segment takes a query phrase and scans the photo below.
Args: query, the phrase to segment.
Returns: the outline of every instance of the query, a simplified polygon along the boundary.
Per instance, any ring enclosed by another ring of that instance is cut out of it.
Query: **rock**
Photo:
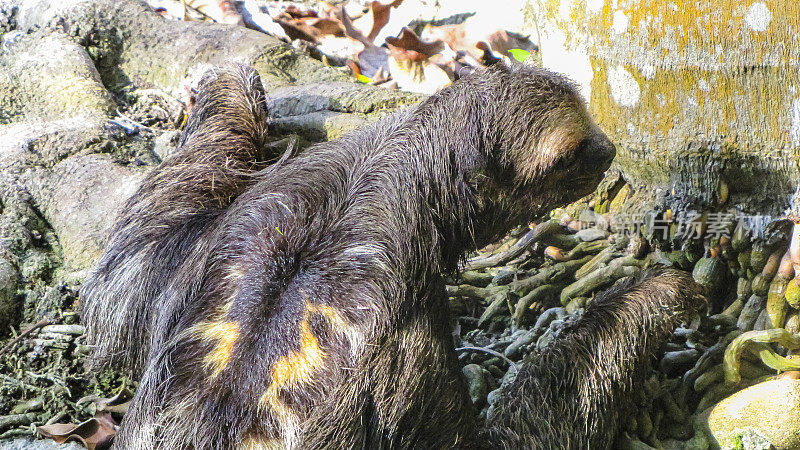
[[[504,268],[498,271],[498,272],[492,280],[492,284],[500,286],[508,284],[514,280],[518,273],[518,271],[511,269]]]
[[[46,439],[32,440],[34,439],[14,439],[16,440],[0,443],[0,449],[5,450],[80,450],[85,448],[74,442],[63,444],[56,443],[52,440]]]
[[[487,401],[489,405],[492,405],[502,398],[502,388],[498,388],[488,393],[487,397]]]
[[[576,297],[571,300],[564,308],[567,313],[572,314],[577,313],[580,309],[584,308],[587,302],[587,297]]]
[[[154,153],[163,161],[173,154],[176,149],[180,135],[180,131],[170,131],[163,133],[156,138],[153,149]]]
[[[473,404],[477,407],[482,405],[486,400],[488,389],[484,370],[479,364],[468,364],[461,369],[467,383],[469,396]]]
[[[268,99],[268,105],[271,116],[277,118],[302,115],[322,111],[328,111],[367,114],[379,111],[393,110],[399,107],[414,104],[424,99],[423,95],[380,89],[376,89],[369,86],[347,82],[334,82],[332,83],[311,83],[306,85],[285,87],[271,92]]]
[[[104,87],[97,71],[85,50],[64,36],[57,34],[45,35],[34,33],[18,40],[0,57],[0,133],[3,137],[0,141],[0,170],[7,172],[0,177],[0,185],[10,185],[19,181],[6,170],[16,166],[33,165],[48,167],[97,142],[109,132],[104,126],[117,106]]]
[[[115,103],[103,85],[98,72],[86,51],[63,35],[56,34],[44,35],[34,33],[18,40],[10,45],[0,61],[0,122],[43,121],[62,120],[69,117],[80,117],[85,125],[105,120],[115,109]]]
[[[278,135],[297,134],[313,142],[317,142],[335,139],[350,131],[375,121],[379,118],[362,114],[339,113],[325,110],[302,115],[277,118],[271,122],[271,131]]]
[[[469,271],[464,271],[461,275],[463,282],[470,285],[480,287],[485,287],[490,284],[494,277],[491,274],[472,270],[467,270]]]
[[[555,307],[546,310],[540,315],[531,331],[538,335],[544,332],[550,325],[555,320],[564,318],[568,314],[563,307]]]
[[[752,294],[740,313],[737,323],[737,327],[745,331],[752,330],[759,316],[766,305],[766,298]]]
[[[23,414],[28,413],[34,411],[38,411],[42,409],[43,405],[43,401],[39,398],[35,398],[27,401],[21,402],[14,406],[9,413],[10,415],[19,414]]]
[[[506,301],[506,294],[498,294],[488,299],[491,302],[479,319],[478,323],[478,327],[482,327],[497,317],[499,317],[509,313]]]
[[[0,247],[0,335],[5,334],[8,330],[8,326],[12,323],[12,319],[15,315],[19,307],[16,297],[19,280],[19,272]]]
[[[28,31],[41,27],[46,30],[65,29],[75,38],[88,43],[99,56],[99,69],[107,86],[123,85],[131,82],[138,87],[157,87],[177,96],[181,94],[183,80],[192,69],[199,65],[219,65],[232,60],[240,60],[252,64],[260,73],[265,84],[270,87],[288,86],[298,79],[303,79],[306,83],[325,81],[346,81],[348,77],[319,63],[308,56],[294,51],[290,46],[270,36],[247,28],[215,23],[195,22],[179,22],[164,20],[142,1],[122,0],[70,0],[63,2],[52,2],[48,0],[21,0],[19,7],[19,30]]]
[[[563,322],[562,320],[555,320],[550,323],[550,325],[538,339],[536,345],[537,349],[542,349],[546,347],[555,339],[555,335],[556,331],[562,326]]]
[[[81,325],[74,324],[72,325],[48,325],[41,328],[40,333],[50,333],[63,335],[78,336],[82,335],[85,331],[85,327]]]
[[[749,441],[757,441],[756,436],[761,436],[778,449],[793,449],[800,448],[800,380],[777,379],[754,385],[736,393],[718,403],[711,412],[707,422],[709,430],[720,447],[729,448],[736,446],[738,441],[743,440],[743,432],[754,438]]]
[[[577,232],[576,235],[577,238],[584,242],[590,242],[598,240],[605,239],[609,236],[609,232],[596,228],[586,228]]]
[[[773,447],[767,437],[761,435],[758,431],[751,428],[747,428],[742,433],[741,437],[742,447],[746,450],[772,450],[776,447]]]
[[[52,171],[41,171],[30,183],[32,194],[44,215],[57,234],[63,250],[65,264],[69,270],[92,268],[101,255],[110,229],[124,203],[135,191],[144,176],[144,172],[132,170],[115,163],[109,157],[102,155],[87,155],[70,158],[56,165]]]
[[[687,349],[685,350],[673,351],[665,353],[660,362],[659,368],[663,372],[672,376],[684,374],[689,369],[693,367],[700,355],[699,351],[695,349]]]

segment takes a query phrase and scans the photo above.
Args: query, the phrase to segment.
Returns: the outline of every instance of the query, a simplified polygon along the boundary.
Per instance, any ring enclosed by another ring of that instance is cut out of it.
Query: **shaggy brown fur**
[[[152,172],[127,203],[113,230],[104,255],[95,272],[83,285],[82,296],[85,302],[82,309],[83,320],[88,326],[88,340],[97,346],[94,356],[114,366],[128,369],[136,376],[140,375],[151,347],[162,348],[166,334],[153,331],[172,329],[177,318],[183,314],[183,303],[194,296],[198,287],[197,273],[204,269],[211,237],[221,216],[234,199],[253,181],[252,172],[273,156],[265,154],[263,146],[267,133],[267,115],[266,100],[258,73],[245,67],[237,67],[229,71],[208,73],[201,82],[201,104],[193,109],[179,144],[180,151]]]
[[[450,337],[449,311],[441,274],[454,271],[464,252],[505,234],[513,226],[593,191],[614,155],[614,147],[590,119],[574,87],[563,78],[541,69],[498,65],[464,79],[417,106],[254,173],[254,165],[271,157],[260,151],[265,130],[263,97],[253,72],[242,68],[221,72],[203,84],[178,154],[152,175],[126,206],[98,269],[84,285],[84,317],[99,356],[143,375],[116,446],[120,448],[442,448],[475,446],[477,431]],[[599,393],[586,388],[575,394],[587,405],[594,405],[589,396],[624,392],[627,370],[646,364],[653,345],[641,345],[636,335],[613,335],[613,331],[654,333],[653,343],[689,308],[688,280],[670,273],[622,299],[639,298],[640,310],[609,301],[608,315],[587,312],[574,344],[607,349],[608,356],[623,356],[608,345],[628,346],[635,363],[617,359],[610,371],[598,364],[598,372],[576,371],[577,376],[609,376],[613,386]],[[559,444],[566,434],[542,432],[526,419],[502,413],[494,436],[513,446],[515,441]],[[676,289],[652,300],[666,304],[663,314],[630,330],[609,319],[642,311],[649,298],[643,295],[675,278]],[[552,407],[527,391],[528,367],[520,375],[521,390],[532,399],[519,408]],[[595,360],[588,355],[575,369],[588,368]],[[599,400],[599,406],[616,406],[615,401]],[[548,380],[550,390],[561,389],[557,381]],[[517,421],[523,437],[513,435]],[[564,408],[552,405],[556,415]]]
[[[609,448],[619,428],[620,416],[632,410],[633,389],[642,382],[648,373],[650,360],[676,327],[706,307],[701,286],[694,282],[690,274],[675,270],[654,270],[636,281],[632,280],[596,296],[581,318],[567,326],[547,348],[529,355],[514,382],[505,388],[494,420],[490,421],[487,440],[501,448],[515,449],[552,447],[582,449]]]

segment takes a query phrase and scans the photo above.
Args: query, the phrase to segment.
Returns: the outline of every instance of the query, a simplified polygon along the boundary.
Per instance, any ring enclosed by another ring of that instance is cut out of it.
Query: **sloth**
[[[515,381],[504,388],[496,413],[487,424],[478,424],[457,361],[443,276],[456,272],[464,254],[506,234],[513,227],[593,192],[615,155],[615,148],[590,117],[572,82],[545,69],[497,64],[462,79],[423,102],[335,140],[281,155],[269,151],[266,98],[255,70],[241,65],[216,70],[204,76],[176,153],[150,174],[119,216],[101,260],[82,288],[82,313],[95,364],[120,368],[141,380],[114,446],[125,449],[422,448],[526,448],[610,446],[617,428],[617,416],[659,346],[677,325],[699,309],[703,298],[689,275],[672,270],[655,271],[600,297],[546,349],[529,356]]]

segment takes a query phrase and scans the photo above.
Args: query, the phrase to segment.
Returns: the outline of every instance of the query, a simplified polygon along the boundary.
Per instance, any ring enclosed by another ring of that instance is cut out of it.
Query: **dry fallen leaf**
[[[355,27],[352,21],[342,7],[338,13],[345,31],[345,36],[362,44],[364,48],[357,54],[357,64],[361,75],[370,78],[381,68],[388,68],[388,52],[385,48],[377,46],[371,40]]]
[[[77,406],[87,402],[92,402],[91,408],[93,413],[106,412],[123,415],[127,412],[130,402],[133,397],[133,393],[128,388],[123,386],[116,395],[110,398],[106,398],[96,395],[91,395],[83,397],[76,402]]]
[[[111,417],[111,412],[100,412],[94,417],[77,425],[73,424],[54,424],[41,426],[36,429],[43,437],[52,439],[57,443],[77,442],[82,444],[89,450],[101,450],[109,448],[117,431],[117,425]]]
[[[317,17],[317,12],[309,8],[304,9],[300,9],[297,5],[289,5],[284,9],[284,13],[288,14],[291,18],[295,19],[300,18]]]
[[[244,25],[243,19],[237,8],[235,0],[185,0],[185,5],[196,10],[217,22],[238,25]]]
[[[527,37],[501,29],[497,29],[487,32],[485,26],[473,26],[474,22],[468,20],[464,23],[436,26],[427,25],[420,36],[424,40],[441,40],[457,52],[464,52],[478,61],[485,56],[486,50],[479,48],[477,43],[482,42],[487,44],[490,51],[495,53],[495,57],[513,57],[511,50],[516,49],[522,50],[532,53],[538,51],[538,47],[530,41]]]
[[[274,35],[279,38],[289,39],[283,28],[277,23],[273,19],[270,15],[262,11],[256,0],[243,0],[240,6],[240,11],[246,27],[252,29]]]
[[[401,89],[422,93],[432,94],[451,83],[452,79],[448,73],[432,61],[431,57],[441,52],[445,47],[442,41],[427,42],[422,40],[408,27],[402,29],[400,36],[386,38],[386,42],[390,50],[389,69],[393,79]]]
[[[386,3],[377,0],[371,2],[369,6],[369,13],[360,18],[353,21],[355,27],[359,29],[372,43],[383,28],[389,22],[390,12],[392,8],[397,8],[404,0],[396,0]]]
[[[422,61],[426,60],[431,56],[444,50],[444,45],[441,40],[429,41],[424,41],[417,36],[410,28],[404,27],[401,31],[399,37],[387,37],[386,42],[391,52],[392,56],[396,58],[417,61]]]

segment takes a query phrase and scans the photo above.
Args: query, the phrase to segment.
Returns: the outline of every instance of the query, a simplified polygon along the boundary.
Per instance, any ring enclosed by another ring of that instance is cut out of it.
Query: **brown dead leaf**
[[[133,397],[133,393],[127,387],[123,386],[116,395],[110,398],[106,398],[96,395],[91,395],[83,397],[76,402],[77,406],[90,401],[92,404],[90,408],[93,413],[106,412],[123,415],[127,412],[130,402]]]
[[[352,20],[342,6],[337,12],[337,16],[340,20],[345,30],[345,35],[350,38],[362,43],[365,47],[374,46],[374,42],[365,35],[357,28],[355,26]]]
[[[289,5],[284,9],[284,13],[288,14],[293,19],[313,17],[317,17],[316,11],[309,9],[301,9],[295,5]]]
[[[287,15],[276,16],[273,20],[283,29],[283,30],[290,40],[294,40],[298,39],[313,42],[317,41],[314,30],[310,30],[304,27],[302,23],[296,23],[294,19]]]
[[[353,22],[343,8],[340,8],[337,13],[345,30],[345,35],[349,38],[355,40],[363,45],[363,49],[357,54],[357,64],[360,72],[357,75],[361,74],[371,79],[379,69],[388,67],[388,60],[389,53],[385,48],[377,46],[366,36],[354,26]]]
[[[444,49],[444,45],[441,40],[431,41],[422,41],[409,27],[404,27],[398,37],[386,37],[386,43],[390,50],[391,55],[396,59],[402,60],[421,61],[426,60],[433,55],[440,52]]]
[[[431,61],[432,57],[446,48],[442,41],[422,41],[411,29],[404,27],[398,37],[386,37],[386,43],[390,50],[389,65],[389,70],[393,79],[401,89],[422,93],[432,94],[451,83],[452,77],[438,65]]]
[[[109,448],[117,431],[117,425],[112,418],[110,412],[101,412],[94,417],[77,425],[73,424],[54,424],[41,426],[36,429],[43,437],[53,439],[56,443],[78,442],[82,444],[90,450],[101,450]]]
[[[538,51],[538,47],[530,41],[527,37],[501,29],[497,29],[487,33],[484,27],[471,27],[469,21],[464,23],[438,26],[426,26],[421,35],[422,40],[441,40],[457,52],[464,52],[479,62],[484,56],[486,51],[477,45],[481,41],[487,44],[490,50],[498,56],[514,57],[508,51],[514,49],[521,49],[533,53]]]
[[[324,1],[320,1],[316,2],[317,10],[317,16],[323,18],[328,18],[333,19],[340,20],[337,14],[339,7],[332,4]]]
[[[396,8],[402,4],[403,0],[395,0],[385,3],[377,0],[371,2],[369,6],[369,12],[361,18],[354,21],[354,25],[368,38],[373,42],[380,32],[386,25],[389,21],[391,8]]]
[[[487,66],[491,66],[503,60],[495,56],[490,47],[485,41],[480,41],[476,44],[476,48],[483,52],[479,60],[482,65]]]
[[[384,47],[370,46],[358,53],[358,64],[363,74],[368,77],[373,78],[376,72],[382,68],[388,68],[389,58],[389,53]]]
[[[467,52],[477,59],[480,55],[475,48],[477,41],[467,36],[466,27],[462,24],[451,24],[449,25],[433,26],[429,25],[424,28],[421,35],[421,39],[432,41],[439,40],[447,44],[456,52],[460,51]]]
[[[313,35],[318,38],[324,35],[332,35],[338,37],[345,37],[344,28],[340,21],[335,19],[310,17],[308,18],[295,19],[295,23],[307,30]]]
[[[203,14],[216,22],[239,25],[243,27],[244,23],[242,16],[238,11],[235,0],[185,0],[185,5]]]
[[[344,28],[339,20],[328,18],[319,18],[315,19],[304,19],[307,25],[312,27],[319,31],[323,35],[332,35],[338,37],[344,37]]]
[[[434,55],[429,60],[447,73],[450,78],[455,81],[473,72],[477,65],[477,61],[468,61],[463,57],[465,56],[464,52],[459,52],[452,56],[447,56],[442,53]]]
[[[274,19],[283,29],[290,39],[300,39],[311,42],[317,42],[323,37],[329,35],[340,37],[345,37],[345,29],[338,19],[313,17],[293,18],[287,14],[282,14]]]
[[[379,85],[384,83],[390,80],[390,74],[381,66],[375,73],[371,79],[370,84],[375,85]]]

